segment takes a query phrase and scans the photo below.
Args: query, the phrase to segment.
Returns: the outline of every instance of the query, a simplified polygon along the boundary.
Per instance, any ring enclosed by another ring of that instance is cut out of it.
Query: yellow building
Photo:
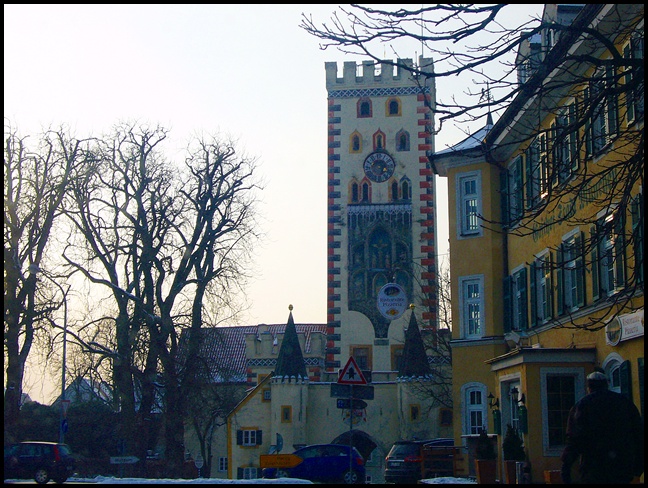
[[[606,373],[612,389],[630,396],[643,414],[644,397],[643,368],[644,347],[643,288],[643,70],[632,70],[632,61],[643,65],[643,5],[602,5],[566,6],[547,4],[542,18],[576,29],[549,28],[522,43],[517,60],[521,91],[494,125],[489,117],[485,128],[453,147],[430,156],[431,163],[438,175],[449,178],[450,262],[452,290],[454,438],[470,447],[482,427],[490,434],[503,434],[508,423],[522,431],[532,482],[544,482],[545,471],[558,470],[565,439],[566,417],[572,405],[585,394],[585,377],[597,367]],[[588,27],[612,44],[606,45],[590,34],[581,34]],[[637,81],[638,89],[626,89]]]

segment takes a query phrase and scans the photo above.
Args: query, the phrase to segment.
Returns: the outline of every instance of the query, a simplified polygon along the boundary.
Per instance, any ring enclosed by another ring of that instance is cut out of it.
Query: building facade
[[[643,414],[644,398],[643,367],[644,350],[643,251],[643,67],[643,5],[598,5],[564,6],[546,5],[543,21],[558,23],[523,42],[518,57],[519,83],[527,85],[494,125],[490,119],[483,129],[450,149],[432,155],[431,162],[440,176],[448,177],[453,331],[453,357],[454,439],[469,445],[482,428],[501,439],[508,423],[521,431],[527,456],[528,475],[533,482],[544,482],[546,473],[560,469],[560,455],[564,447],[566,419],[571,406],[585,394],[585,377],[597,368],[607,374],[611,389],[630,396]],[[585,33],[588,28],[610,41],[607,46]],[[573,30],[559,29],[568,24]]]
[[[437,330],[436,303],[437,269],[435,178],[426,155],[433,150],[432,117],[435,96],[433,84],[415,79],[407,69],[394,70],[393,63],[345,62],[339,78],[336,63],[325,63],[328,98],[328,247],[327,324],[294,325],[292,307],[285,327],[261,325],[248,333],[245,348],[246,390],[237,406],[228,414],[226,429],[219,430],[212,477],[253,478],[261,476],[260,455],[276,452],[289,453],[302,445],[334,443],[353,444],[365,458],[369,480],[373,482],[384,482],[384,458],[394,441],[405,439],[421,439],[452,436],[451,412],[422,391],[430,387],[433,368],[450,368],[447,355],[426,350],[423,342],[431,336],[450,332]],[[338,374],[352,358],[368,380],[362,399],[367,407],[352,410],[338,407],[338,393],[332,391],[338,381]],[[389,303],[389,289],[398,291],[399,307],[379,307],[379,296]],[[199,447],[190,428],[185,441],[192,454]],[[432,61],[421,57],[417,62],[429,66]],[[416,67],[411,60],[404,60],[405,67]]]

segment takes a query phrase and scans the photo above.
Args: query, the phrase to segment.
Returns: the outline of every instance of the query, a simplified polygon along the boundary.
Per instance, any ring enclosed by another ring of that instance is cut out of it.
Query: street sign
[[[260,457],[260,468],[292,468],[300,464],[303,460],[302,458],[296,455],[292,454],[271,454],[263,455],[263,453]]]
[[[331,383],[330,396],[336,398],[353,398],[367,400],[374,400],[374,385],[348,385],[336,383]]]
[[[134,464],[138,462],[139,458],[135,456],[114,456],[110,457],[110,463],[113,464]]]
[[[366,385],[367,382],[356,362],[351,355],[344,368],[340,372],[338,378],[338,384],[355,385]]]
[[[367,403],[362,400],[358,399],[342,398],[338,398],[337,403],[337,409],[347,409],[351,408],[356,409],[364,409],[367,407]]]

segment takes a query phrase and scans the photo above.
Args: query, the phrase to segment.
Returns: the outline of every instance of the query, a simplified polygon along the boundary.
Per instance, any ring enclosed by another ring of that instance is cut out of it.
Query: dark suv
[[[385,458],[385,482],[390,483],[399,483],[416,484],[422,477],[422,460],[423,462],[422,450],[424,445],[441,447],[454,445],[454,439],[450,438],[438,438],[430,440],[402,441],[395,442]]]
[[[60,443],[35,441],[27,441],[4,447],[4,480],[11,478],[24,479],[33,478],[38,484],[46,484],[51,478],[57,483],[64,483],[73,473],[75,466],[75,461],[68,446]]]

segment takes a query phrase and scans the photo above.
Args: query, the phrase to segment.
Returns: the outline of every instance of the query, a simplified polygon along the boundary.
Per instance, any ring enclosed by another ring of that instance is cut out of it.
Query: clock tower
[[[355,62],[344,62],[342,77],[338,77],[337,62],[325,62],[328,99],[328,157],[327,336],[326,367],[328,371],[337,371],[352,355],[361,369],[380,371],[396,371],[404,340],[404,329],[408,326],[410,312],[388,316],[378,305],[378,299],[385,284],[394,283],[405,292],[408,302],[414,304],[422,328],[436,327],[437,317],[436,307],[437,265],[435,179],[426,154],[434,151],[433,134],[434,80],[417,79],[405,68],[394,68],[391,64],[363,61],[359,67]],[[431,71],[432,59],[420,57],[419,65]],[[398,60],[406,66],[413,67],[412,59]]]

